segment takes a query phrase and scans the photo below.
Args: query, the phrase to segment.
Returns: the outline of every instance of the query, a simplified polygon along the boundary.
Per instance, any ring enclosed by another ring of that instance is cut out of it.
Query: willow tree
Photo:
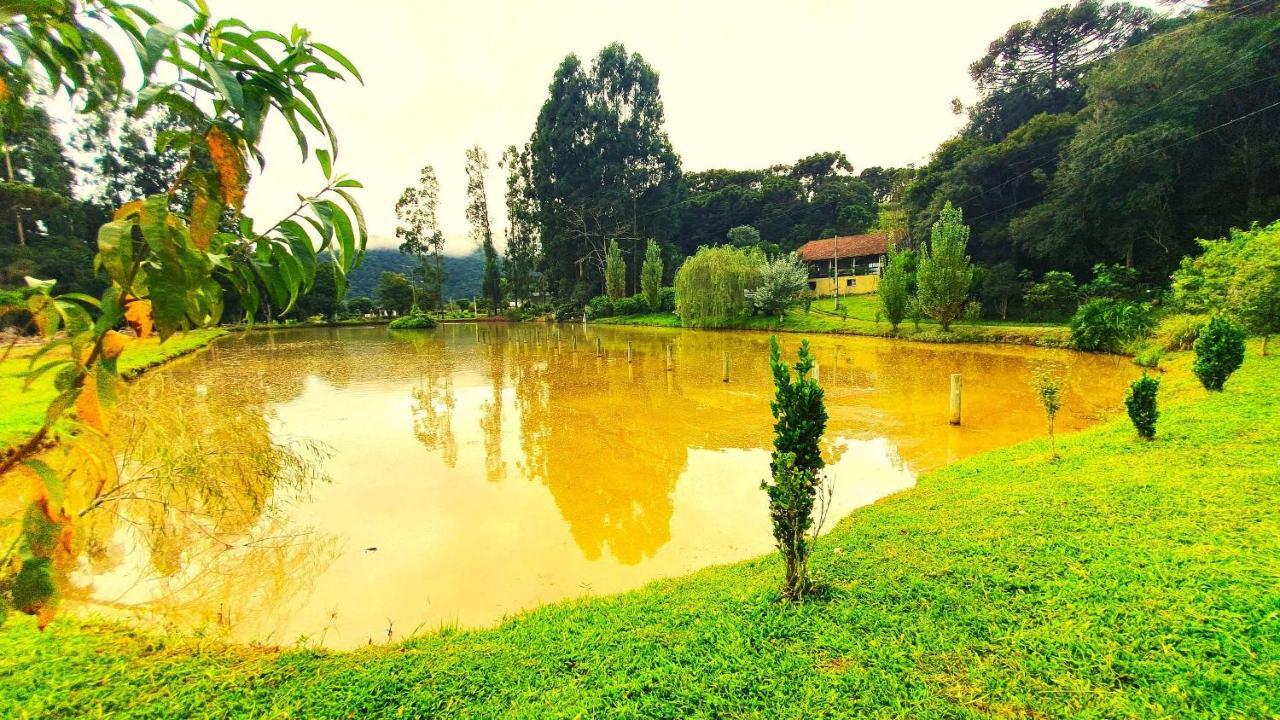
[[[400,253],[415,257],[418,263],[414,273],[419,282],[414,285],[415,305],[422,302],[418,295],[420,289],[427,298],[429,306],[435,307],[442,300],[445,275],[443,264],[444,236],[438,222],[439,194],[439,183],[433,166],[427,165],[420,171],[417,184],[406,188],[397,202],[395,208],[397,219],[396,235],[402,241],[399,247]],[[429,265],[428,257],[434,261]]]
[[[479,145],[466,149],[467,203],[466,215],[471,226],[472,239],[481,246],[484,257],[482,285],[482,294],[489,306],[491,314],[498,312],[502,306],[501,269],[500,260],[495,249],[485,186],[485,176],[488,170],[487,154]]]
[[[704,246],[682,264],[675,278],[676,310],[684,326],[695,327],[713,327],[729,324],[744,314],[749,308],[747,293],[759,286],[766,259],[762,252],[756,248],[738,248],[730,246]]]
[[[360,209],[347,190],[361,185],[332,171],[338,142],[308,81],[318,75],[338,79],[361,76],[338,50],[314,41],[305,29],[294,27],[287,35],[253,30],[240,20],[210,18],[203,3],[194,4],[187,22],[168,26],[136,6],[101,0],[89,6],[62,2],[21,3],[7,11],[0,32],[0,83],[6,89],[37,84],[90,102],[85,111],[95,111],[99,100],[121,97],[124,63],[109,39],[123,33],[136,53],[142,79],[134,115],[163,104],[178,114],[183,128],[167,137],[168,146],[184,154],[182,171],[166,191],[126,202],[98,232],[95,262],[110,284],[97,298],[78,293],[56,294],[54,283],[35,280],[27,308],[46,343],[33,357],[29,382],[47,374],[57,378],[58,396],[49,404],[44,425],[0,462],[0,486],[28,488],[20,522],[0,522],[0,618],[9,607],[39,617],[41,626],[49,622],[86,541],[77,525],[109,503],[102,496],[116,472],[108,418],[118,382],[117,360],[135,340],[157,332],[163,340],[184,329],[217,324],[228,285],[251,315],[265,299],[283,315],[314,283],[318,253],[332,256],[338,291],[345,289],[346,274],[360,263],[367,237]],[[267,122],[283,120],[295,133],[304,161],[314,156],[326,181],[317,193],[301,196],[297,210],[271,224],[258,224],[241,212],[249,185],[249,161],[267,162],[260,143]],[[56,449],[37,458],[55,426],[69,429]]]

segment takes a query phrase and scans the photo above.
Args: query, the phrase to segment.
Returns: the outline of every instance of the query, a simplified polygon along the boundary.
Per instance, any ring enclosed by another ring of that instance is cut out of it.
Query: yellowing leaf
[[[113,219],[117,221],[140,213],[143,206],[143,201],[139,200],[135,200],[122,205],[115,213]]]
[[[124,315],[126,320],[139,339],[144,339],[150,335],[153,327],[152,306],[150,300],[134,299],[128,302]]]
[[[75,409],[81,421],[101,433],[106,433],[106,421],[101,406],[97,389],[96,378],[91,374],[85,377],[83,385],[75,403]]]
[[[207,250],[217,229],[222,213],[223,206],[221,200],[216,196],[214,188],[207,188],[202,184],[197,187],[191,211],[190,221],[190,236],[192,243],[201,250]]]
[[[243,204],[246,180],[243,159],[238,149],[221,129],[214,127],[208,132],[206,139],[212,163],[218,175],[223,204],[239,212]]]
[[[123,334],[114,330],[107,332],[103,338],[102,345],[102,356],[107,360],[113,360],[119,357],[126,348],[130,342],[130,338]]]

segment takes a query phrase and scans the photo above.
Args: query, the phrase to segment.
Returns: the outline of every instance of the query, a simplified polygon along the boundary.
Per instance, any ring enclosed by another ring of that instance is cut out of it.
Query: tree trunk
[[[12,166],[10,149],[8,144],[4,141],[3,149],[5,164],[9,182],[15,182],[15,174]],[[20,246],[26,246],[25,233],[23,218],[21,211],[15,211],[17,236]]]

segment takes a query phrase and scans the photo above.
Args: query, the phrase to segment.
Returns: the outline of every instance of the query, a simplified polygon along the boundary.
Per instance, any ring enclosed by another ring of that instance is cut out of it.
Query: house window
[[[810,281],[808,284],[810,290],[812,291],[816,291],[817,285],[816,281]]]
[[[869,263],[868,268],[868,274],[873,275],[879,275],[881,271],[881,263],[878,261]]]
[[[846,279],[846,287],[854,287],[855,285],[855,279],[851,278],[850,279]]]

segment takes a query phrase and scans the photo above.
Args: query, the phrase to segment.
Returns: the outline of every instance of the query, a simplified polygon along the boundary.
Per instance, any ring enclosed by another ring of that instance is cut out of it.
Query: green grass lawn
[[[949,332],[943,332],[940,325],[930,320],[921,321],[918,330],[910,320],[904,320],[896,335],[887,321],[875,322],[880,301],[876,294],[847,296],[841,299],[841,307],[846,311],[843,316],[835,309],[833,298],[814,300],[808,313],[798,307],[788,310],[781,325],[775,317],[745,316],[729,324],[729,328],[790,332],[829,333],[892,337],[931,342],[989,342],[1058,347],[1066,346],[1069,339],[1069,329],[1059,324],[1038,324],[992,321],[953,323]],[[680,327],[679,317],[669,312],[629,315],[598,319],[592,322],[614,325],[649,325],[667,327]]]
[[[0,365],[0,443],[0,452],[26,440],[43,424],[46,409],[56,394],[53,373],[46,373],[28,388],[24,389],[25,375],[29,369],[29,357],[39,346],[24,346],[13,351]],[[205,346],[228,331],[220,329],[205,329],[175,335],[162,344],[157,336],[131,344],[119,358],[118,366],[123,376],[131,378],[152,367]]]
[[[1060,440],[1061,461],[1049,463],[1047,442],[1035,441],[975,457],[921,477],[918,487],[854,512],[824,538],[813,561],[826,595],[797,608],[777,602],[781,565],[773,556],[707,570],[617,596],[556,604],[514,618],[492,630],[440,632],[399,645],[342,653],[301,650],[272,651],[132,632],[107,623],[60,620],[41,635],[27,618],[10,619],[0,638],[0,717],[607,717],[634,718],[734,717],[1087,718],[1277,717],[1280,709],[1280,357],[1258,358],[1255,343],[1245,366],[1220,394],[1207,394],[1189,378],[1187,356],[1173,357],[1156,441],[1140,442],[1124,417]]]

